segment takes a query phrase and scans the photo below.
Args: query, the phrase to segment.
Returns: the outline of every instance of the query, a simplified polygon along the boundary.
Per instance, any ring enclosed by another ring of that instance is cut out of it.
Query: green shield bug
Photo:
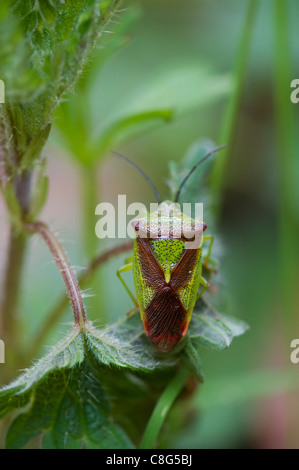
[[[159,204],[157,211],[132,220],[132,225],[136,233],[134,244],[134,252],[128,263],[117,271],[118,276],[136,306],[132,311],[139,309],[145,332],[156,349],[160,352],[170,352],[186,334],[196,300],[201,296],[208,287],[208,283],[202,276],[202,242],[209,242],[209,248],[203,264],[208,264],[213,242],[213,236],[202,236],[207,227],[203,221],[191,218],[181,212],[178,200],[182,189],[187,180],[199,164],[225,146],[221,146],[214,149],[197,162],[181,183],[174,201],[161,201],[160,195],[152,182],[138,166],[123,155],[113,152],[117,156],[121,157],[137,169],[150,185],[154,191]],[[137,299],[133,294],[120,274],[132,269]],[[187,243],[193,243],[189,249]]]

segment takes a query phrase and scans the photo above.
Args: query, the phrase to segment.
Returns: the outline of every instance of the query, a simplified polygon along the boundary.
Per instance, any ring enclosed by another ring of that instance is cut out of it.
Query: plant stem
[[[0,337],[5,339],[10,345],[14,344],[17,340],[16,336],[17,334],[16,330],[17,322],[16,323],[17,311],[20,294],[20,286],[27,242],[27,236],[21,233],[16,234],[14,230],[11,230],[9,242],[8,255],[6,263],[5,276],[3,287],[3,297],[1,305],[0,326]],[[15,348],[11,347],[11,351]]]
[[[294,112],[294,106],[290,99],[291,66],[290,61],[290,52],[288,36],[289,30],[287,15],[287,3],[280,0],[274,0],[273,5],[275,36],[275,84],[276,118],[278,153],[279,199],[279,211],[280,223],[279,228],[280,280],[283,310],[286,314],[284,318],[289,321],[288,332],[288,341],[293,338],[294,315],[298,316],[296,310],[298,268],[295,261],[298,257],[298,216],[296,212],[298,196],[296,179],[297,153],[296,122]]]
[[[48,246],[60,271],[63,278],[68,296],[69,297],[74,315],[75,323],[82,327],[87,321],[81,293],[78,283],[66,254],[64,250],[53,233],[46,224],[39,222],[34,222],[26,224],[27,230],[32,233],[36,233],[40,234]]]
[[[35,357],[40,347],[43,343],[47,335],[54,325],[55,326],[60,319],[64,311],[67,306],[67,297],[63,296],[58,301],[51,312],[47,317],[47,321],[42,325],[42,327],[33,343],[31,350],[29,351],[28,358],[30,359]],[[99,255],[92,260],[87,268],[81,275],[78,280],[80,286],[83,287],[92,277],[95,272],[100,266],[108,261],[112,258],[118,255],[126,252],[133,249],[133,241],[129,241],[117,246],[110,249]]]
[[[180,370],[177,375],[173,378],[164,391],[161,396],[153,411],[143,436],[140,446],[141,449],[152,449],[155,444],[161,428],[171,407],[183,388],[190,373],[186,370]]]
[[[216,159],[212,175],[211,184],[212,188],[216,195],[221,195],[225,179],[228,160],[232,150],[237,124],[238,114],[242,97],[246,75],[246,69],[248,61],[249,51],[252,34],[258,6],[259,0],[249,0],[241,38],[237,55],[236,64],[233,76],[233,88],[223,121],[222,127],[220,132],[219,141],[227,146]]]
[[[89,279],[99,266],[106,262],[112,258],[120,254],[124,253],[133,249],[134,242],[132,240],[116,246],[108,250],[94,258],[90,263],[86,271],[82,274],[80,278],[80,282],[85,283]]]
[[[17,340],[17,312],[20,294],[20,289],[22,277],[22,272],[25,256],[27,244],[27,235],[19,231],[11,224],[10,231],[9,245],[4,278],[0,317],[0,332],[5,339],[9,342],[11,351],[14,351]],[[31,173],[26,171],[17,176],[14,183],[14,190],[20,209],[21,218],[25,218],[30,206],[31,188]]]

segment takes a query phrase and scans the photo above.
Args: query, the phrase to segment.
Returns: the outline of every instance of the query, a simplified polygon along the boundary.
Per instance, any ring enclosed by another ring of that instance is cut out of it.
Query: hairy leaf
[[[183,353],[184,354],[183,359],[185,363],[186,361],[187,366],[190,370],[196,377],[200,383],[204,383],[204,377],[200,355],[200,353],[197,347],[193,345],[192,339],[188,338],[188,340]]]
[[[201,302],[201,310],[195,310],[193,313],[192,322],[190,323],[189,336],[193,343],[198,347],[204,347],[221,350],[229,347],[234,337],[241,335],[248,329],[248,325],[242,320],[215,312],[213,308]]]
[[[229,346],[234,336],[238,336],[246,331],[247,325],[240,320],[216,313],[201,300],[191,320],[187,337],[172,354],[161,354],[155,350],[144,333],[143,326],[139,316],[134,315],[102,330],[97,330],[88,322],[83,329],[75,326],[68,335],[45,356],[13,382],[0,390],[0,418],[13,410],[29,406],[28,410],[20,414],[13,422],[7,435],[6,447],[13,448],[23,447],[30,439],[44,432],[44,446],[48,448],[116,448],[131,447],[131,443],[123,431],[112,419],[107,391],[113,389],[113,395],[118,388],[111,387],[111,377],[105,372],[115,368],[143,375],[175,366],[181,362],[203,383],[203,377],[200,356],[200,350],[202,346],[217,349],[223,349]]]
[[[142,355],[134,347],[127,343],[122,344],[106,332],[101,335],[89,326],[84,333],[79,328],[74,327],[68,336],[50,351],[48,355],[41,359],[10,385],[0,389],[0,417],[15,409],[29,405],[29,410],[17,417],[13,422],[9,430],[6,443],[9,448],[16,448],[24,446],[31,438],[45,431],[44,446],[52,448],[76,448],[80,447],[99,448],[117,448],[132,447],[131,443],[120,428],[112,421],[109,410],[109,401],[102,386],[100,370],[103,365],[125,367],[146,370],[154,367],[154,362],[142,364]]]
[[[16,418],[9,429],[6,440],[6,447],[11,448],[21,448],[32,438],[42,432],[46,432],[43,441],[43,447],[60,449],[71,448],[132,448],[132,445],[121,428],[114,423],[110,416],[110,407],[98,374],[98,373],[86,358],[82,363],[71,369],[60,369],[51,372],[46,381],[42,381],[36,388],[30,409]]]
[[[67,368],[71,368],[82,362],[84,357],[84,350],[82,337],[78,329],[74,328],[67,337],[62,340],[59,344],[52,348],[50,352],[29,369],[25,370],[23,374],[9,385],[4,387],[0,391],[0,417],[15,409],[23,406],[28,403],[35,389],[41,381],[46,381],[50,373],[54,370],[58,370]]]
[[[113,325],[105,330],[97,330],[90,326],[84,331],[84,337],[86,346],[102,364],[110,366],[125,367],[129,369],[137,371],[150,372],[161,366],[163,361],[158,359],[152,354],[151,345],[147,344],[148,340],[145,336],[141,322],[132,318],[117,325]]]
[[[69,1],[49,0],[30,1],[26,2],[22,0],[4,0],[0,7],[0,42],[2,46],[0,53],[0,77],[5,83],[6,101],[15,132],[15,140],[21,166],[28,168],[38,157],[46,139],[53,111],[61,101],[65,93],[73,87],[105,26],[118,9],[122,0],[112,0],[105,2],[78,0]]]

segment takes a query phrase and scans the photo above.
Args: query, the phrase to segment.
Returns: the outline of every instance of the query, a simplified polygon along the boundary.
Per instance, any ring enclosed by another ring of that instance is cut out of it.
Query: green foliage
[[[210,306],[205,306],[202,302],[202,308],[199,310],[195,309],[193,313],[193,321],[192,328],[190,332],[190,338],[196,347],[208,347],[213,349],[222,350],[228,348],[231,344],[233,338],[242,334],[248,329],[246,323],[238,319],[221,314],[216,314]]]
[[[7,39],[0,42],[5,46],[1,50],[1,62],[0,75],[7,84],[7,99],[21,102],[30,101],[40,97],[40,103],[44,102],[48,109],[56,105],[49,103],[53,100],[59,100],[64,92],[72,86],[80,72],[88,55],[94,46],[95,42],[102,32],[104,26],[119,6],[120,1],[114,1],[102,3],[94,0],[77,0],[73,1],[45,0],[23,2],[19,0],[5,0],[1,6],[1,39]],[[29,105],[28,114],[31,107],[36,107],[37,103]],[[18,80],[22,80],[21,85]]]
[[[82,336],[77,331],[73,331],[66,339],[51,352],[49,356],[42,360],[1,393],[1,412],[5,413],[9,408],[21,406],[30,403],[29,410],[17,417],[13,422],[7,435],[6,444],[8,448],[18,448],[23,446],[32,438],[42,432],[46,432],[43,439],[43,448],[122,448],[133,447],[124,432],[111,420],[109,403],[101,382],[99,367],[95,368],[92,363],[92,358],[84,357]],[[8,403],[8,408],[2,407],[5,399]]]
[[[128,352],[127,356],[116,340],[104,333],[102,337],[102,343],[95,343],[98,339],[95,332],[91,333],[88,328],[83,333],[76,326],[66,338],[53,348],[49,354],[40,360],[9,386],[1,390],[0,397],[0,417],[8,412],[29,404],[29,410],[17,417],[12,424],[7,436],[7,446],[11,448],[22,447],[34,436],[46,431],[43,446],[47,448],[75,448],[79,447],[100,448],[116,448],[131,447],[131,444],[119,427],[114,424],[110,415],[109,403],[101,382],[101,364],[135,368],[143,365],[132,358],[130,345],[126,345]],[[105,354],[108,350],[112,351],[110,360]]]
[[[81,166],[82,174],[92,195],[89,207],[82,208],[92,222],[84,225],[89,236],[93,231],[96,196],[96,166],[110,149],[166,122],[185,117],[193,111],[220,100],[232,91],[230,105],[221,126],[223,139],[216,144],[229,143],[224,154],[214,156],[190,177],[181,194],[180,202],[205,202],[204,220],[212,234],[214,219],[207,210],[217,192],[211,191],[210,176],[214,161],[218,160],[218,183],[230,181],[220,169],[227,165],[235,137],[242,91],[245,85],[246,69],[257,1],[251,0],[234,77],[219,72],[218,61],[215,68],[198,60],[188,62],[188,57],[179,63],[166,62],[163,69],[134,74],[127,56],[115,67],[110,61],[114,53],[129,43],[128,31],[138,15],[138,9],[132,7],[121,19],[121,23],[95,62],[95,67],[78,82],[78,78],[107,23],[118,9],[119,1],[4,0],[0,6],[0,77],[6,84],[6,105],[0,108],[0,184],[8,209],[12,226],[22,230],[22,210],[20,206],[18,184],[28,172],[35,171],[30,207],[26,214],[26,219],[35,220],[46,201],[49,181],[45,175],[46,161],[41,158],[41,153],[50,133],[52,116],[58,105],[54,127],[54,143],[60,143]],[[82,331],[74,327],[67,337],[10,385],[0,390],[0,416],[21,412],[13,421],[6,438],[7,448],[24,447],[34,437],[41,436],[43,448],[130,448],[141,443],[141,447],[154,446],[168,412],[184,387],[187,377],[194,377],[200,385],[204,381],[203,364],[207,373],[206,385],[198,388],[192,403],[197,410],[216,410],[215,423],[223,422],[217,410],[278,393],[298,389],[297,377],[294,370],[280,370],[267,373],[242,371],[247,367],[252,351],[246,350],[246,358],[232,352],[228,376],[226,370],[217,378],[217,366],[222,368],[216,353],[229,347],[233,339],[247,331],[247,326],[243,321],[217,312],[213,305],[219,301],[206,291],[205,301],[201,300],[196,305],[187,335],[170,355],[161,355],[152,347],[145,334],[138,314],[100,330],[88,322]],[[196,162],[217,145],[209,140],[199,139],[189,148],[179,165],[172,161],[170,187],[172,195],[177,191],[180,182]],[[235,308],[238,314],[258,316],[255,327],[263,336],[262,301],[254,299],[254,308],[244,305],[241,295],[241,308]],[[279,26],[281,16],[277,5],[277,73],[282,62],[287,60],[279,43],[287,40]],[[247,256],[245,266],[249,286],[256,281],[256,265],[250,269],[251,249],[246,249]],[[204,269],[204,276],[213,284],[224,280],[221,266],[218,275]],[[251,291],[239,275],[233,289],[247,292],[252,298]],[[167,159],[174,154],[180,138],[173,135],[175,144],[167,142]],[[291,121],[290,115],[281,101],[280,124]],[[149,35],[149,48],[142,52],[150,65],[153,35]],[[240,246],[252,244],[252,239],[240,237]],[[259,278],[269,283],[270,268]],[[181,420],[175,424],[185,430],[189,422]],[[129,71],[133,75],[128,86],[123,78]],[[157,133],[153,134],[163,149],[163,139]],[[265,284],[258,299],[268,296]],[[217,235],[212,255],[217,251],[219,240]],[[231,308],[218,308],[219,312],[235,311]],[[239,373],[233,372],[234,364],[239,362]],[[228,428],[224,419],[221,434]],[[283,243],[284,250],[295,244]],[[291,221],[283,227],[290,232]],[[90,310],[103,315],[101,308]],[[287,140],[288,132],[286,128],[282,139]],[[187,415],[183,402],[181,414]],[[219,121],[218,111],[212,122]],[[210,262],[214,268],[217,264],[213,258]],[[210,365],[205,349],[209,350]],[[214,431],[212,420],[208,426]],[[91,246],[90,237],[85,245]],[[104,283],[99,288],[105,290]]]
[[[223,98],[230,91],[231,85],[230,77],[226,74],[219,74],[204,63],[198,65],[186,63],[182,70],[171,63],[158,69],[151,70],[141,82],[131,84],[129,89],[123,75],[123,69],[128,73],[128,65],[113,69],[113,57],[120,49],[130,45],[131,29],[139,15],[139,8],[135,5],[130,5],[129,9],[123,14],[121,23],[114,27],[116,35],[105,45],[105,49],[96,58],[89,74],[78,82],[78,92],[70,96],[57,110],[57,118],[54,129],[53,141],[66,149],[71,157],[86,166],[97,164],[105,154],[121,141],[128,140],[144,132],[155,128],[159,125],[161,120],[170,121],[173,117],[179,118],[201,107]],[[109,96],[114,98],[106,102]]]
[[[133,447],[126,435],[111,419],[109,403],[99,377],[100,370],[95,370],[89,361],[85,360],[80,364],[71,369],[64,369],[50,373],[47,379],[38,385],[35,389],[30,409],[16,418],[13,422],[7,434],[6,444],[8,448],[19,448],[23,446],[33,437],[45,431],[43,439],[43,448],[67,449],[72,448],[129,448]]]
[[[104,368],[116,368],[134,372],[144,379],[146,374],[168,369],[176,369],[181,362],[202,381],[200,355],[201,346],[222,349],[229,346],[233,337],[242,334],[247,328],[244,322],[216,314],[211,308],[204,307],[196,312],[191,322],[184,353],[180,350],[171,355],[162,355],[156,352],[146,337],[140,319],[135,315],[103,330],[97,330],[88,322],[82,331],[79,327],[74,327],[68,335],[45,356],[13,382],[0,390],[0,418],[15,410],[29,406],[28,410],[19,415],[13,422],[7,434],[6,445],[10,448],[22,447],[32,438],[46,431],[43,442],[45,448],[75,448],[79,447],[100,448],[131,447],[130,442],[118,425],[114,423],[106,390],[109,383],[109,377],[105,376]]]
[[[70,118],[72,106],[67,101],[61,107],[58,113],[59,134],[56,138],[64,148],[66,148],[72,157],[84,165],[89,166],[97,163],[104,154],[111,149],[114,144],[122,137],[127,135],[129,131],[132,133],[138,133],[144,125],[157,121],[171,121],[174,112],[170,109],[155,109],[130,115],[120,119],[115,122],[95,139],[91,139],[89,126],[85,119],[85,112],[79,113],[72,119]]]
[[[5,102],[0,109],[0,121],[1,133],[0,146],[2,173],[6,175],[0,177],[0,187],[3,192],[12,220],[19,219],[8,185],[13,184],[19,175],[28,171],[32,172],[34,167],[40,156],[50,131],[53,112],[59,104],[68,90],[72,90],[100,36],[105,26],[116,12],[121,2],[120,0],[112,0],[104,3],[93,0],[77,0],[73,1],[47,0],[32,1],[6,0],[0,5],[0,41],[2,45],[0,53],[0,76],[5,84]],[[40,194],[40,200],[35,202],[32,214],[36,215],[44,203],[46,191],[44,186]],[[16,194],[23,192],[22,183],[18,178]],[[29,207],[22,207],[22,215],[30,213]]]

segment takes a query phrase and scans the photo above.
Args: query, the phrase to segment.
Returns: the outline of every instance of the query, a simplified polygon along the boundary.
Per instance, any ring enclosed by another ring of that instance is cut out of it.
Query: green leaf
[[[50,353],[38,361],[34,366],[27,370],[18,378],[9,385],[4,387],[0,391],[0,418],[9,412],[17,408],[23,407],[30,399],[35,387],[42,381],[47,379],[48,374],[54,369],[56,370],[73,367],[83,361],[84,353],[83,341],[80,332],[77,328],[73,328],[69,335],[65,338],[57,345],[51,349]]]
[[[112,421],[109,410],[109,401],[104,391],[100,372],[104,365],[126,367],[146,370],[141,361],[142,355],[137,363],[138,352],[131,344],[122,345],[122,353],[117,358],[117,352],[112,349],[121,345],[107,333],[101,335],[102,345],[99,340],[99,335],[91,326],[83,333],[78,327],[74,327],[68,336],[50,351],[48,355],[38,361],[34,366],[27,370],[14,382],[0,390],[0,417],[16,409],[29,405],[29,410],[17,417],[13,422],[7,435],[6,443],[8,448],[16,448],[24,446],[30,439],[46,431],[44,446],[53,448],[76,448],[80,447],[101,448],[133,447],[123,431]],[[108,358],[105,357],[105,351],[108,351]],[[129,352],[126,358],[125,349]]]
[[[95,157],[103,153],[114,143],[121,137],[127,136],[130,134],[140,132],[144,125],[152,121],[162,120],[167,122],[171,120],[173,116],[173,110],[169,109],[155,109],[130,115],[120,119],[114,123],[103,133],[95,144],[93,144]]]
[[[44,18],[46,22],[52,23],[55,21],[56,15],[56,11],[54,7],[46,0],[41,0],[40,2],[39,0],[39,5],[41,13]]]
[[[166,362],[155,358],[154,351],[146,337],[140,319],[136,318],[127,319],[115,325],[110,326],[105,330],[97,330],[91,326],[87,327],[84,332],[84,337],[86,346],[98,360],[103,364],[109,366],[125,367],[134,371],[152,372]]]
[[[6,184],[4,188],[3,185],[1,188],[9,214],[10,219],[12,226],[14,226],[17,230],[21,230],[22,226],[21,217],[21,213],[20,206],[15,194],[14,189],[10,184]]]
[[[51,128],[51,124],[49,124],[43,129],[41,129],[39,133],[32,139],[27,148],[22,158],[21,164],[21,168],[26,169],[30,167],[35,160],[39,158],[41,152],[44,146],[47,141]]]
[[[217,313],[201,299],[197,303],[195,310],[193,312],[186,343],[183,353],[183,360],[200,382],[203,383],[204,379],[201,360],[201,348],[207,348],[222,350],[229,347],[234,337],[241,335],[248,329],[248,325],[240,319]]]
[[[172,109],[155,109],[130,115],[120,119],[114,123],[101,134],[94,141],[90,142],[90,129],[86,127],[86,109],[82,109],[78,116],[74,117],[73,107],[75,103],[79,106],[86,107],[86,102],[80,104],[80,99],[76,96],[71,103],[67,102],[62,105],[58,112],[58,118],[56,122],[56,128],[57,132],[54,136],[54,142],[66,148],[70,151],[71,155],[82,163],[87,165],[91,164],[100,157],[108,150],[111,150],[113,145],[115,145],[119,139],[138,134],[151,123],[153,124],[160,120],[167,122],[172,119],[173,113]]]
[[[183,359],[185,363],[186,361],[187,366],[190,370],[193,373],[200,383],[204,383],[204,377],[200,355],[198,348],[194,346],[192,340],[189,338],[186,344],[185,348],[183,352],[184,356]]]
[[[3,0],[0,6],[0,40],[1,44],[0,55],[0,76],[6,85],[6,100],[17,100],[22,96],[24,100],[33,98],[41,90],[44,85],[44,80],[30,64],[30,56],[31,54],[29,41],[25,39],[24,34],[22,20],[30,11],[33,6],[29,2],[16,2],[23,8],[18,8],[18,4],[12,8],[9,0]]]
[[[99,377],[99,372],[94,369],[88,360],[84,360],[82,364],[76,366],[72,369],[62,369],[54,371],[49,375],[48,379],[40,384],[35,391],[33,402],[28,412],[22,414],[15,419],[9,429],[6,439],[6,447],[11,448],[19,448],[24,446],[30,439],[46,430],[43,442],[43,448],[67,449],[78,448],[132,448],[132,445],[124,433],[110,418],[109,404]]]
[[[231,344],[234,337],[243,334],[250,327],[242,320],[215,312],[210,306],[206,305],[201,301],[200,305],[201,309],[200,311],[196,309],[194,310],[190,324],[189,331],[189,336],[195,347],[203,347],[221,350],[228,348]]]
[[[57,0],[24,1],[20,0],[2,0],[0,7],[0,78],[5,82],[5,104],[0,119],[1,134],[8,138],[3,139],[5,146],[5,165],[9,170],[9,176],[6,180],[18,194],[16,181],[21,173],[32,169],[40,158],[41,153],[50,131],[52,115],[68,90],[72,88],[80,75],[105,26],[118,10],[121,0],[108,0],[102,12],[102,3],[95,0],[76,0],[64,2]],[[47,184],[45,178],[36,194],[32,214],[38,212],[44,204],[47,192]],[[13,222],[18,224],[12,193],[8,189],[6,198]],[[36,199],[40,194],[40,200]]]
[[[109,375],[105,370],[110,372],[113,367],[125,371],[131,371],[139,375],[173,368],[182,361],[201,383],[203,379],[200,356],[200,350],[202,346],[219,349],[223,349],[229,346],[234,337],[246,332],[247,326],[244,322],[225,315],[217,314],[200,300],[191,321],[187,338],[170,354],[161,354],[156,351],[146,336],[139,316],[134,315],[102,330],[95,329],[90,323],[86,323],[82,330],[78,327],[73,327],[69,334],[45,356],[13,382],[0,390],[0,418],[13,410],[30,407],[14,420],[8,432],[6,443],[9,448],[23,447],[31,438],[46,432],[43,445],[48,448],[116,448],[131,447],[131,443],[123,432],[113,420],[111,414],[109,392],[115,394],[117,389],[109,383]]]
[[[40,153],[41,134],[49,123],[53,112],[60,102],[63,96],[74,84],[81,73],[88,58],[104,28],[116,12],[121,0],[111,0],[105,4],[105,14],[101,13],[102,3],[95,0],[76,0],[69,2],[42,0],[38,2],[27,2],[25,7],[22,0],[13,1],[7,0],[0,4],[0,42],[2,46],[0,52],[0,76],[6,85],[6,103],[17,105],[21,113],[23,122],[22,129],[15,123],[15,132],[21,131],[22,143],[19,147],[19,156],[26,152],[24,164],[31,161],[32,154]]]
[[[30,212],[30,216],[31,220],[35,220],[38,216],[43,207],[46,202],[48,194],[49,185],[49,181],[48,177],[47,177],[42,174],[40,174],[37,179],[37,181],[33,192],[31,205]]]
[[[133,447],[123,432],[112,420],[109,410],[109,399],[104,392],[105,382],[104,369],[113,367],[137,372],[148,373],[174,364],[167,360],[158,360],[143,331],[142,323],[132,318],[123,321],[104,330],[97,330],[88,322],[83,330],[75,326],[68,335],[45,356],[13,382],[0,390],[0,418],[12,411],[29,405],[29,409],[14,420],[7,435],[7,446],[11,448],[22,447],[32,438],[47,430],[44,442],[45,447],[65,448],[91,447],[104,448]]]
[[[167,60],[162,69],[153,69],[152,73],[145,76],[140,81],[140,76],[136,74],[136,79],[127,83],[120,81],[121,76],[117,68],[117,63],[102,70],[90,88],[90,103],[93,120],[97,127],[94,131],[98,134],[104,132],[114,123],[129,116],[153,109],[173,109],[177,119],[189,113],[224,98],[230,92],[232,83],[229,75],[216,72],[208,65],[199,62],[195,64],[187,63],[169,63]],[[113,90],[115,106],[111,106],[111,99],[108,93],[105,95],[98,90],[107,90],[107,80],[109,80],[109,90]]]

